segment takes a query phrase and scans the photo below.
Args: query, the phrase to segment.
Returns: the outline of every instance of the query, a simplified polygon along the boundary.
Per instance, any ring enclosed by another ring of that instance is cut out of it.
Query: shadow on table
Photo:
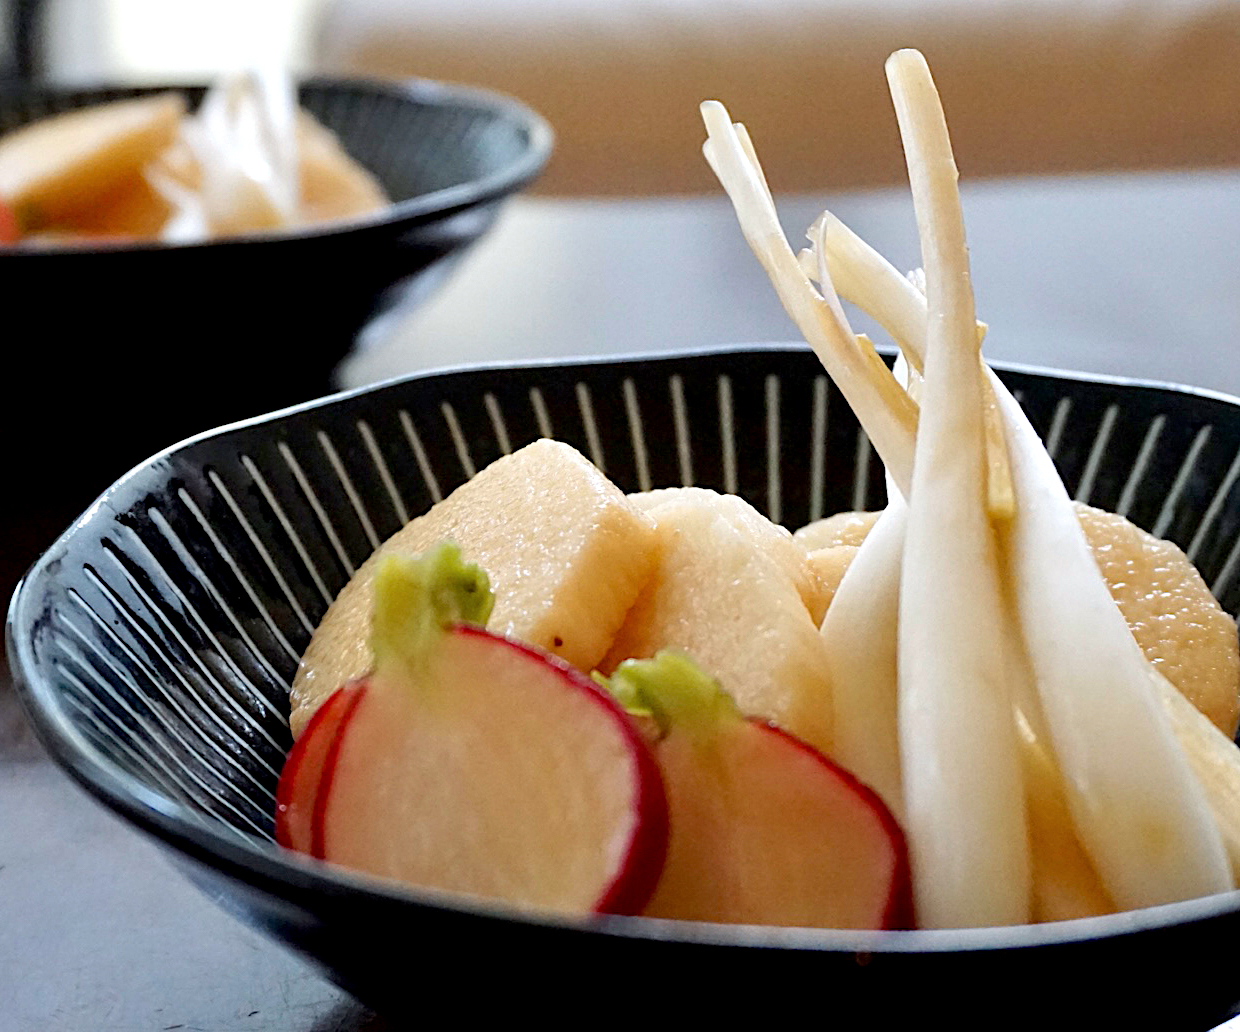
[[[0,760],[11,761],[31,761],[43,759],[47,756],[28,722],[13,685],[11,672],[4,655],[0,652]]]
[[[347,1001],[341,1003],[329,1013],[324,1015],[308,1028],[307,1032],[395,1032],[397,1026],[354,1001]]]

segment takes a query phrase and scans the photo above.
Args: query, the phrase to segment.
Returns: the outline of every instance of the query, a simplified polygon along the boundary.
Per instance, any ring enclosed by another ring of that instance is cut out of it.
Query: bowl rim
[[[1191,900],[1095,917],[1004,927],[892,931],[744,926],[609,915],[572,916],[522,911],[500,902],[383,881],[285,850],[274,843],[260,843],[216,831],[205,819],[152,791],[132,776],[114,767],[72,724],[50,685],[39,674],[33,651],[37,588],[51,575],[72,538],[131,481],[173,454],[240,429],[276,423],[295,414],[339,406],[404,384],[448,374],[554,367],[563,368],[732,356],[737,354],[807,352],[807,344],[776,342],[663,351],[458,365],[398,376],[208,430],[172,445],[122,475],[64,531],[22,578],[10,599],[6,619],[6,636],[13,686],[38,737],[57,764],[104,806],[190,860],[285,900],[302,893],[337,895],[343,890],[358,893],[370,902],[472,916],[486,920],[630,939],[732,947],[868,954],[935,954],[1064,946],[1205,922],[1240,912],[1240,889]],[[991,368],[1055,379],[1167,391],[1212,399],[1240,409],[1240,396],[1161,381],[1052,369],[1024,363],[993,362]]]
[[[332,238],[399,225],[410,227],[444,219],[465,210],[499,200],[527,186],[541,174],[551,156],[555,140],[554,130],[546,119],[518,98],[489,88],[418,77],[392,81],[376,78],[316,74],[294,77],[294,89],[324,89],[385,97],[420,105],[456,107],[488,113],[523,130],[528,144],[517,160],[484,176],[397,201],[373,213],[276,231],[262,231],[191,242],[149,240],[0,249],[0,258],[62,258],[81,255],[144,255],[183,252],[212,252],[263,243],[280,244]],[[9,99],[68,98],[100,94],[108,97],[143,96],[172,91],[195,94],[210,87],[204,82],[154,83],[94,82],[79,84],[18,83],[0,83],[0,105]]]

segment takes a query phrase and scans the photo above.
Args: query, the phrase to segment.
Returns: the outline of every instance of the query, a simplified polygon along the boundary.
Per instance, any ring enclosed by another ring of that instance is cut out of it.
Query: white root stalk
[[[902,823],[904,807],[898,724],[898,618],[900,585],[907,520],[907,504],[888,471],[885,478],[888,503],[861,544],[840,583],[820,628],[833,702],[833,757],[879,793]],[[893,376],[911,394],[914,376],[902,354],[893,365]],[[819,270],[820,279],[830,279],[825,270]]]
[[[1146,662],[1147,671],[1179,745],[1202,786],[1226,850],[1235,879],[1240,879],[1240,750]],[[832,244],[827,250],[830,271],[842,294],[881,323],[911,357],[925,355],[925,299],[910,282],[883,258],[860,257],[855,243],[842,248]],[[1030,452],[1046,454],[1025,414],[1014,401],[1001,411],[1010,447],[1024,440]],[[1052,466],[1044,470],[1047,495],[1026,518],[1035,520],[1047,507],[1065,510],[1060,519],[1066,528],[1066,494]],[[1100,582],[1102,577],[1090,555],[1088,563],[1081,561],[1081,576]],[[1056,577],[1062,574],[1065,558],[1057,552],[1054,563],[1047,564]],[[1120,856],[1139,857],[1136,844],[1120,845]],[[1099,631],[1082,628],[1081,639],[1088,642],[1097,640]],[[1113,630],[1117,637],[1132,639],[1127,625]],[[1116,763],[1140,767],[1143,762],[1129,763],[1126,749]],[[1025,483],[1024,494],[1037,495],[1037,484]],[[1100,849],[1097,840],[1090,851]],[[893,306],[892,297],[902,299]],[[830,241],[838,239],[833,231]]]
[[[897,710],[898,606],[907,509],[901,495],[889,487],[888,504],[864,540],[844,576],[826,614],[821,630],[832,692],[833,718],[832,757],[880,794],[899,819],[904,811]]]
[[[802,270],[781,227],[768,188],[747,133],[735,127],[723,105],[710,100],[700,106],[708,136],[703,152],[733,204],[743,233],[770,278],[782,303],[864,426],[878,455],[895,477],[902,491],[908,492],[917,417],[916,406],[896,382],[871,345],[855,336],[829,283],[819,293]]]
[[[921,54],[900,52],[887,65],[909,165],[926,268],[924,293],[828,215],[811,233],[818,252],[792,255],[748,136],[717,103],[702,106],[709,133],[705,154],[735,205],[743,230],[789,311],[865,426],[901,495],[911,500],[898,591],[898,742],[904,799],[921,923],[926,926],[1000,924],[1027,919],[1031,876],[1023,810],[1027,788],[1034,838],[1056,839],[1062,847],[1047,869],[1037,917],[1152,905],[1226,891],[1240,878],[1240,752],[1146,661],[1106,587],[1057,471],[1021,408],[977,356],[977,332],[954,166],[938,96]],[[887,370],[843,318],[836,290],[880,320],[915,367],[925,365],[923,412],[883,375]],[[870,608],[890,634],[891,573],[876,546],[869,557],[887,587]],[[846,578],[835,601],[841,627],[861,619],[864,608]],[[996,543],[981,484],[988,485],[991,515],[1004,515],[1000,487],[1010,490],[1015,514]],[[882,736],[858,723],[845,736],[845,750]],[[983,477],[987,421],[990,457],[1004,460]],[[869,691],[887,698],[891,686],[876,682]],[[865,682],[854,670],[845,675],[860,692]],[[889,741],[878,765],[891,759]]]
[[[1055,754],[1063,773],[1074,824],[1110,895],[1121,908],[1129,909],[1209,895],[1233,888],[1229,861],[1202,785],[1193,772],[1152,689],[1151,668],[1113,600],[1092,555],[1068,495],[1048,454],[1014,399],[996,378],[992,379],[1006,423],[1018,511],[1010,527],[1007,558],[1026,645]]]
[[[911,848],[918,923],[930,928],[1005,925],[1030,920],[1031,879],[1022,772],[1004,656],[1006,610],[985,495],[984,382],[977,356],[976,322],[955,169],[938,96],[921,54],[903,50],[888,60],[887,71],[904,146],[923,249],[929,315],[921,408],[909,508],[899,611],[899,724],[907,831]]]

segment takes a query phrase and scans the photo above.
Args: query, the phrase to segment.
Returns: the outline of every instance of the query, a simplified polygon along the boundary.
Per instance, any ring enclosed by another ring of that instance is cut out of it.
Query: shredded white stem
[[[831,278],[839,295],[859,305],[877,320],[903,350],[907,342],[916,343],[905,354],[912,368],[920,373],[923,364],[926,312],[924,291],[902,275],[880,254],[829,211],[824,212],[806,234],[815,247],[800,252],[800,262],[807,274],[819,279]],[[987,386],[984,393],[987,443],[987,495],[990,514],[997,519],[1009,519],[1013,514],[1014,504],[1007,453],[1001,421],[993,394]],[[986,334],[986,324],[976,322],[979,348]]]
[[[823,270],[831,277],[840,296],[857,304],[869,313],[897,343],[909,342],[916,346],[905,354],[913,368],[919,372],[923,367],[926,318],[925,295],[909,279],[903,276],[883,256],[832,213],[826,210],[806,234],[815,247],[802,253],[815,274]]]
[[[768,188],[747,133],[733,124],[724,106],[710,100],[700,106],[708,135],[703,151],[733,204],[743,232],[788,312],[860,420],[878,454],[904,492],[908,490],[917,418],[916,406],[896,382],[872,346],[852,332],[833,289],[825,284],[821,294],[801,269],[781,227]]]
[[[1156,694],[1169,716],[1172,730],[1190,765],[1202,785],[1232,867],[1234,879],[1240,879],[1240,751],[1158,673],[1146,663]],[[842,294],[881,323],[910,357],[925,355],[925,298],[891,265],[846,228],[838,239],[847,241],[846,246],[836,246],[837,234],[832,231],[827,252],[832,275]],[[1022,409],[1014,401],[999,410],[1011,447],[1024,440],[1028,448],[1046,454]],[[1049,497],[1044,497],[1027,516],[1032,519],[1048,507],[1065,509],[1066,495],[1057,475],[1044,467],[1045,485],[1051,485]],[[1101,575],[1091,557],[1083,566],[1082,575],[1099,582]],[[891,297],[898,297],[907,310],[894,318]],[[1046,565],[1056,573],[1063,569],[1064,558],[1057,549],[1055,563]],[[1023,490],[1026,497],[1036,494],[1037,486],[1029,482]],[[1031,719],[1042,709],[1039,702],[1036,707],[1027,705]],[[1044,726],[1038,730],[1039,739],[1050,740]],[[1097,636],[1087,630],[1084,639]],[[1062,525],[1069,526],[1064,512]],[[1122,630],[1131,638],[1126,626]]]
[[[886,65],[909,170],[923,252],[925,291],[908,280],[828,213],[809,231],[814,250],[792,254],[750,140],[717,103],[702,105],[710,137],[704,150],[735,206],[745,234],[788,310],[867,429],[896,486],[893,503],[857,560],[878,581],[879,597],[864,601],[858,577],[846,576],[822,630],[837,646],[831,662],[845,716],[839,747],[895,800],[900,794],[912,854],[919,921],[925,927],[1005,924],[1029,919],[1031,895],[1039,918],[1148,906],[1230,890],[1240,876],[1240,751],[1149,665],[1110,594],[1053,463],[1018,403],[977,355],[984,328],[976,322],[956,172],[940,101],[923,57],[901,50]],[[874,316],[895,337],[912,367],[923,370],[919,410],[844,317],[836,291]],[[881,671],[867,672],[848,662],[844,639],[867,617],[883,623],[863,636],[881,655]],[[891,596],[898,590],[896,744],[882,711],[891,693]],[[1045,851],[1034,889],[1026,821],[1027,789],[1031,833]],[[881,703],[875,719],[849,711],[868,697]],[[883,556],[897,545],[902,521],[904,545],[898,564]],[[898,753],[898,777],[883,768]]]

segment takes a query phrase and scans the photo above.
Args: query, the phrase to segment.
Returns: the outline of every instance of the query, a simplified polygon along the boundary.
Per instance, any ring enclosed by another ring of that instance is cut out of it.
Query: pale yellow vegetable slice
[[[738,496],[698,487],[671,487],[630,494],[628,498],[635,507],[646,513],[655,514],[660,508],[671,505],[699,506],[724,518],[760,551],[764,553],[781,568],[805,604],[815,624],[820,624],[826,608],[822,588],[809,561],[807,549],[785,528],[774,523]]]
[[[0,197],[20,212],[31,228],[55,227],[142,174],[142,168],[174,140],[186,105],[179,94],[168,93],[130,100],[117,101],[50,117],[9,133],[0,140]]]
[[[792,536],[811,551],[841,545],[857,547],[862,544],[881,512],[859,511],[846,511],[814,521],[797,530]]]
[[[818,591],[815,604],[811,609],[811,613],[821,611],[825,616],[837,593],[844,576],[859,550],[857,545],[838,544],[808,551],[807,560],[817,583]],[[818,620],[819,627],[822,621]]]
[[[1240,713],[1240,641],[1235,620],[1217,603],[1200,573],[1174,543],[1153,537],[1121,516],[1077,503],[1075,507],[1088,541],[1110,591],[1146,657],[1162,675],[1229,737],[1235,734]]]
[[[91,204],[62,218],[57,228],[62,232],[87,237],[99,237],[117,239],[152,239],[157,237],[173,210],[172,206],[161,192],[154,188],[145,174],[139,174],[125,179],[119,186],[95,198]]]
[[[622,492],[570,445],[541,439],[495,461],[383,543],[359,569],[330,606],[303,655],[291,690],[292,730],[298,736],[318,706],[342,684],[368,672],[373,661],[369,631],[374,595],[374,578],[385,555],[417,555],[447,540],[457,542],[466,558],[487,570],[496,599],[488,629],[538,645],[586,671],[601,661],[629,609],[658,562],[656,533],[652,521],[630,504]]]
[[[387,206],[390,202],[377,178],[348,155],[336,136],[307,112],[300,111],[296,123],[301,191],[296,220],[304,225],[371,214]]]
[[[899,607],[899,727],[907,831],[913,863],[915,900],[920,925],[930,928],[1022,924],[1030,919],[1031,879],[1023,780],[1004,651],[1005,606],[985,495],[983,380],[977,357],[976,322],[955,170],[941,105],[923,57],[903,50],[889,58],[887,72],[907,160],[926,273],[929,316],[920,414],[906,534]]]
[[[656,507],[647,514],[656,524],[658,563],[628,613],[600,670],[608,674],[627,658],[650,658],[667,647],[691,654],[698,665],[720,681],[746,714],[764,717],[827,753],[831,751],[831,702],[822,639],[789,573],[722,511],[682,498]]]

